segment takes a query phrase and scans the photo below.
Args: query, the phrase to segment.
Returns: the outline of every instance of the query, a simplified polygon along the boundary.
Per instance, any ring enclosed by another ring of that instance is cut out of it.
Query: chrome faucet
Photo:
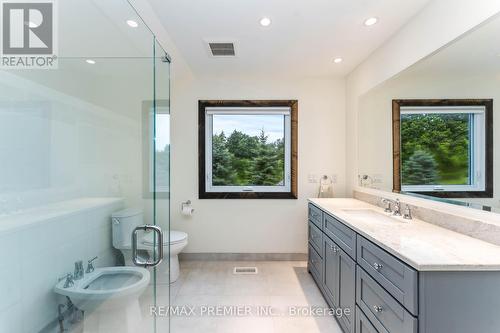
[[[79,280],[83,278],[84,276],[83,262],[84,261],[80,260],[76,262],[75,263],[75,267],[73,277],[74,280]]]
[[[394,203],[394,208],[393,215],[396,216],[401,216],[401,204],[399,199],[396,199]]]
[[[87,275],[89,273],[92,273],[95,269],[93,265],[93,263],[98,257],[96,256],[90,260],[88,260],[88,263],[86,271]]]
[[[388,213],[392,213],[391,204],[391,200],[383,198],[381,201],[383,205],[384,204],[385,204],[384,211],[384,212]]]
[[[407,204],[404,211],[403,218],[409,220],[413,219],[412,218],[411,209],[409,205]]]
[[[66,275],[58,279],[58,283],[59,282],[65,279],[65,284],[64,282],[63,288],[68,288],[74,285],[74,281],[73,276],[71,273],[67,273]]]
[[[385,212],[387,213],[391,213],[395,216],[401,216],[401,204],[399,199],[393,200],[388,199],[384,198],[383,200],[382,198],[382,203],[386,205],[384,209]],[[393,209],[391,209],[391,204],[393,204]]]

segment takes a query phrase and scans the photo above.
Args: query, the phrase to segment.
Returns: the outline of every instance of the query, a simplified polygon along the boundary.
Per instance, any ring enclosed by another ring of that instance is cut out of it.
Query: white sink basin
[[[344,209],[343,211],[351,217],[351,218],[366,221],[374,221],[386,223],[401,223],[401,220],[389,214],[385,214],[371,209]]]

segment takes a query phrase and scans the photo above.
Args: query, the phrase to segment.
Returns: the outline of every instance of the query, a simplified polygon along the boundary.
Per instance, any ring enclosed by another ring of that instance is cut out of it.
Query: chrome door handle
[[[134,229],[132,233],[132,259],[133,263],[137,266],[148,267],[154,267],[158,266],[161,262],[164,254],[163,249],[163,234],[161,228],[155,225],[142,225],[144,226],[139,226]],[[148,231],[148,230],[152,231],[158,235],[157,253],[157,257],[155,261],[139,261],[138,256],[137,239],[138,239],[137,235],[139,231]]]

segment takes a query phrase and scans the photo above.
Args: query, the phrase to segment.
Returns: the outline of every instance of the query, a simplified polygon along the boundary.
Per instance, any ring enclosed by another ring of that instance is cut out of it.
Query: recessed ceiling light
[[[260,25],[266,27],[270,25],[271,23],[271,19],[267,17],[262,17],[264,18],[261,18],[259,22],[260,22]]]
[[[92,65],[96,63],[97,62],[91,59],[86,59],[86,61],[88,64],[92,64]]]
[[[133,28],[137,28],[138,26],[138,25],[137,21],[133,20],[127,20],[126,22],[129,26]]]
[[[378,18],[376,17],[371,17],[369,18],[364,21],[364,25],[367,26],[371,26],[375,25],[378,21]]]
[[[337,64],[342,62],[343,60],[344,59],[339,57],[334,59],[334,63],[336,63]]]

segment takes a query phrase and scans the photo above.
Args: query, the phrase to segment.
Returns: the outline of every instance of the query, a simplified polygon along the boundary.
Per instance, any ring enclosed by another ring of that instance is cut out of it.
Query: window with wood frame
[[[258,198],[293,199],[297,198],[296,173],[297,163],[297,100],[286,100],[242,101],[199,101],[199,195],[200,199],[229,198]]]

